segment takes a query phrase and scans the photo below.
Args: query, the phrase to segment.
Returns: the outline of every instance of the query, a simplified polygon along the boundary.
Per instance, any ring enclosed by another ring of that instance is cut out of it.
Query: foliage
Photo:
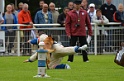
[[[69,70],[47,70],[47,74],[51,76],[50,78],[33,78],[33,76],[37,74],[37,61],[32,63],[23,63],[23,59],[24,60],[30,57],[25,56],[19,57],[12,57],[14,56],[8,57],[0,57],[0,81],[121,81],[123,80],[124,68],[115,64],[113,61],[115,55],[99,55],[97,56],[93,55],[89,55],[90,62],[88,63],[84,63],[82,60],[82,56],[79,55],[79,56],[76,55],[73,63],[68,63],[71,67],[71,69]],[[62,62],[63,63],[67,63],[67,57],[65,57]]]

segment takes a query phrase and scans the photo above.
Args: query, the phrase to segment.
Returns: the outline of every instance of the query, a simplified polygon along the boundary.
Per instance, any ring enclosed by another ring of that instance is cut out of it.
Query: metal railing
[[[20,29],[20,26],[26,26],[28,25],[20,24],[0,24],[0,26],[7,26],[5,27],[12,26],[17,26],[18,29],[11,29],[9,30],[13,30],[17,31],[17,52],[18,56],[22,55],[20,53],[20,30],[38,30],[39,29],[52,31],[50,30],[62,31],[60,30],[64,31],[66,29],[63,27],[58,27],[56,26],[60,26],[60,24],[33,24],[33,26],[54,26],[56,27],[47,28],[48,27],[44,28],[32,28],[24,29]],[[114,30],[119,29],[123,29],[123,27],[111,27],[113,28],[108,27],[104,27],[104,25],[101,25],[99,28],[97,24],[93,23],[90,24],[93,26],[94,36],[93,34],[94,38],[94,47],[93,45],[94,49],[94,52],[96,56],[97,54],[97,31],[100,30],[111,30],[116,29]],[[109,26],[121,25],[121,23],[109,22],[111,23],[105,24]]]

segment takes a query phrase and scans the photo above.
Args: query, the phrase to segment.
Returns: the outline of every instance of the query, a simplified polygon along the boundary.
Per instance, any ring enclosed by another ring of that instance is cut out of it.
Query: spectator
[[[114,20],[113,19],[113,15],[116,10],[117,10],[115,6],[112,4],[112,0],[106,0],[106,3],[101,6],[100,9],[101,10],[103,15],[106,16],[109,21],[109,22],[113,22]],[[113,30],[107,30],[108,35],[107,38],[106,47],[105,51],[110,52],[108,51],[113,51],[113,40],[112,42],[113,38],[113,35],[112,37],[113,33]],[[114,27],[112,26],[110,26],[110,27]],[[109,27],[109,26],[108,26],[108,27]]]
[[[35,19],[35,16],[37,12],[43,9],[43,5],[45,4],[44,0],[40,0],[39,3],[39,8],[38,8],[34,11],[33,20]],[[34,20],[34,22],[35,22],[35,21]]]
[[[97,15],[96,14],[95,4],[94,3],[90,3],[92,4],[89,4],[89,8],[87,12],[88,12],[90,19],[91,23],[92,22],[93,16]]]
[[[49,5],[45,4],[43,5],[43,9],[37,12],[35,16],[35,21],[34,19],[36,25],[37,24],[52,24],[53,22],[52,18],[53,20],[52,15],[52,13],[48,11],[48,6]],[[37,27],[40,28],[41,28],[41,26]],[[43,27],[43,26],[42,25],[42,27]]]
[[[1,25],[4,21],[3,16],[2,18],[2,13],[0,11],[0,23]]]
[[[82,0],[82,1],[81,5],[83,9],[87,11],[88,9],[88,5],[87,7],[88,3],[87,0]]]
[[[15,10],[15,7],[13,3],[10,3],[10,4],[12,7],[12,11],[16,16],[18,19],[18,11]]]
[[[74,6],[74,3],[73,2],[69,2],[68,4],[68,8],[71,10],[73,10]]]
[[[57,23],[57,19],[58,19],[59,12],[55,10],[55,5],[52,1],[49,5],[50,12],[52,13],[53,21],[53,23]]]
[[[5,40],[8,53],[11,54],[11,50],[12,50],[15,37],[16,34],[14,33],[16,32],[11,29],[16,29],[18,28],[14,26],[4,27],[6,26],[0,28],[5,31]],[[6,6],[6,11],[3,16],[4,20],[4,24],[17,24],[17,19],[15,15],[12,11],[12,4],[11,6],[10,4]],[[7,42],[9,38],[9,43],[7,48]]]
[[[26,24],[33,25],[33,23],[31,18],[30,11],[28,9],[28,4],[25,3],[23,6],[22,10],[19,12],[18,17],[19,24]],[[29,43],[26,42],[30,39],[31,31],[32,30],[23,30],[24,38],[24,44],[23,55],[25,55],[27,51],[30,55],[31,53],[31,47]],[[20,29],[31,28],[33,27],[31,26],[20,26]]]
[[[71,10],[67,7],[66,6],[63,10],[63,14],[62,12],[58,17],[58,18],[57,22],[62,25],[60,26],[63,27],[65,26],[65,21],[67,13]]]
[[[16,15],[17,21],[18,19],[18,11],[15,10],[15,5],[12,3],[9,4],[12,6],[12,12]],[[14,41],[14,49],[13,47],[14,50],[12,50],[13,54],[15,50],[15,53],[17,49],[16,50],[17,46],[17,31],[16,33],[16,37]]]
[[[65,28],[67,36],[70,38],[70,46],[75,46],[78,39],[79,39],[80,46],[82,46],[86,44],[87,44],[86,37],[86,32],[85,25],[87,26],[88,30],[88,35],[89,33],[88,38],[88,43],[90,42],[92,33],[92,28],[90,22],[89,17],[86,11],[80,8],[81,6],[81,2],[80,0],[76,0],[75,2],[74,0],[74,9],[72,11],[68,12],[67,16],[66,17],[66,22],[65,26],[66,24]],[[88,62],[89,58],[88,60],[88,55],[86,51],[82,51],[83,59],[84,62]],[[70,55],[68,59],[68,61],[73,62],[73,55]]]
[[[116,10],[117,10],[116,7],[112,4],[112,0],[106,0],[106,3],[101,6],[100,9],[101,10],[103,15],[107,17],[107,20],[108,18],[110,22],[111,22],[115,21],[113,19],[113,15]]]
[[[114,21],[119,22],[121,22],[123,26],[124,22],[124,8],[123,4],[120,3],[118,6],[118,10],[115,12],[113,16],[114,16]]]
[[[97,15],[96,14],[95,4],[94,3],[90,3],[92,4],[89,4],[89,8],[87,12],[88,12],[90,20],[90,22],[92,22],[93,16]],[[90,50],[92,53],[94,50],[94,36],[93,35],[91,42],[89,51]]]
[[[104,39],[107,34],[107,32],[103,29],[101,30],[99,30],[97,37],[97,42],[98,40],[97,45],[97,52],[101,54],[102,52],[103,54],[104,44]],[[103,25],[109,23],[109,20],[103,15],[102,14],[101,10],[98,9],[96,12],[96,14],[93,18],[93,23],[99,24],[98,25],[100,28],[102,24]]]
[[[36,10],[35,14],[36,13],[41,10],[43,9],[43,5],[45,4],[44,0],[40,0],[39,2],[39,6],[41,6]]]
[[[20,12],[22,10],[23,4],[21,1],[18,5],[18,10],[16,11]]]
[[[61,23],[61,27],[65,27],[65,21],[67,13],[71,10],[67,7],[66,6],[63,10],[63,12],[58,16],[58,20],[57,20],[60,25]],[[60,36],[60,40],[63,45],[65,46],[69,46],[67,41],[64,40],[68,39],[66,37],[66,33],[64,32],[59,31],[58,34],[58,35],[62,34],[62,36]]]
[[[0,23],[1,25],[4,21],[3,16],[2,18],[2,13],[0,11]],[[1,26],[0,29],[1,31]]]
[[[119,22],[121,22],[123,27],[124,25],[124,8],[123,4],[120,3],[118,6],[118,10],[114,13],[114,21]],[[115,47],[116,45],[115,50],[119,50],[119,45],[120,47],[121,42],[123,42],[124,38],[124,29],[118,29],[113,33],[115,34],[114,39],[116,40],[115,43]]]

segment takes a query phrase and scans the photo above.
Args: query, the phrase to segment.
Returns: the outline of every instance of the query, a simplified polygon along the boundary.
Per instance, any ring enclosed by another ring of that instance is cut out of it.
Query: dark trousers
[[[78,46],[84,46],[82,45],[87,44],[86,37],[87,36],[71,36],[70,42],[70,46],[75,46],[77,41],[79,40],[79,44],[81,44]],[[84,62],[88,60],[88,56],[87,52],[83,50],[82,52],[83,60]],[[73,62],[74,55],[69,55],[68,60],[69,61]]]
[[[24,35],[24,43],[23,50],[23,54],[26,54],[27,51],[30,55],[31,51],[31,45],[28,43],[26,42],[30,39],[31,31],[23,31]]]
[[[104,44],[105,35],[99,34],[101,35],[97,35],[97,52],[100,54],[104,53],[103,52],[104,46],[105,42]]]
[[[15,39],[15,31],[10,31],[12,32],[9,31],[5,32],[5,39],[6,45],[7,47],[7,42],[9,38],[9,42],[8,46],[7,50],[8,48],[8,53],[11,53],[11,49],[13,48],[13,44]]]

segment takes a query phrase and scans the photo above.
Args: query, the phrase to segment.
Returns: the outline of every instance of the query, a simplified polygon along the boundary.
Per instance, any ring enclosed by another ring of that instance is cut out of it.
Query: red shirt
[[[75,10],[73,10],[67,13],[66,20],[65,24],[67,25],[65,25],[66,31],[67,36],[86,36],[86,26],[88,29],[88,33],[91,37],[92,35],[92,30],[91,23],[90,22],[88,13],[84,10],[80,9],[79,12],[79,16]],[[78,22],[79,26],[77,28],[76,25]]]
[[[24,10],[21,10],[18,15],[18,23],[21,24],[32,22],[31,16],[30,15],[30,11],[25,12]],[[32,28],[32,26],[20,26],[20,29],[27,28]]]

